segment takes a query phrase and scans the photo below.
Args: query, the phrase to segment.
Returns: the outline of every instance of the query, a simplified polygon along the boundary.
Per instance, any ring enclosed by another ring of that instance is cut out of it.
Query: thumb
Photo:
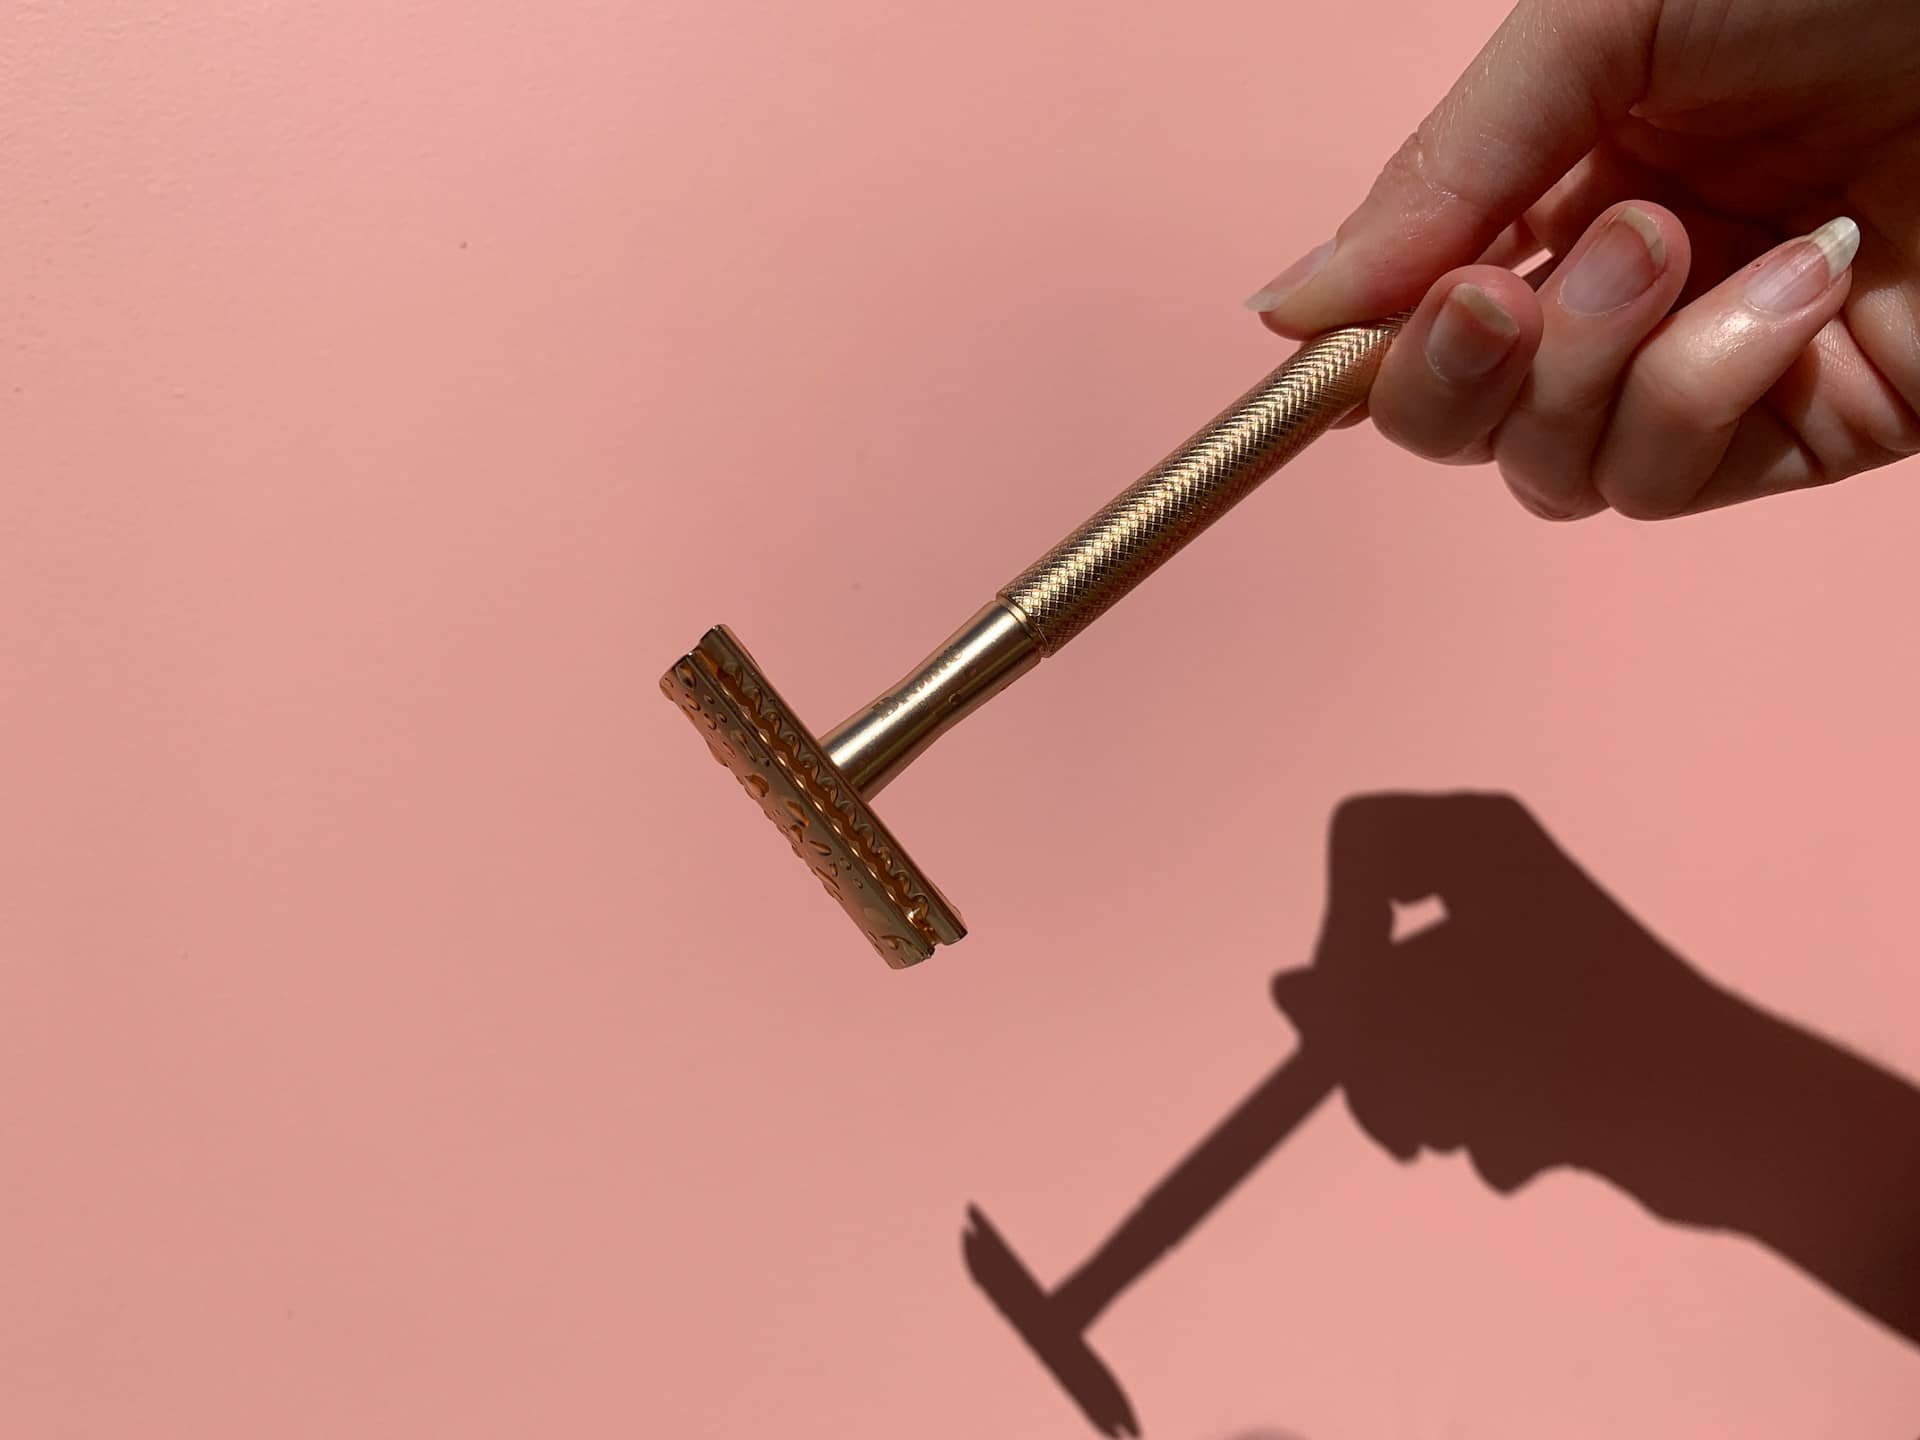
[[[1623,117],[1642,93],[1661,0],[1521,0],[1452,89],[1387,163],[1365,199],[1330,241],[1287,269],[1246,302],[1276,331],[1297,338],[1386,315],[1415,304],[1429,285],[1450,269],[1476,261],[1502,232],[1594,146],[1606,126]]]

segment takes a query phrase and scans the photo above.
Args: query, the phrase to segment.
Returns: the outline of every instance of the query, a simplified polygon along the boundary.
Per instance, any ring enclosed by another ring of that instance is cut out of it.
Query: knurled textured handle
[[[998,593],[1027,620],[1041,651],[1055,653],[1162,564],[1366,397],[1385,351],[1406,317],[1402,315],[1378,322],[1336,330],[1311,341],[1234,404]]]

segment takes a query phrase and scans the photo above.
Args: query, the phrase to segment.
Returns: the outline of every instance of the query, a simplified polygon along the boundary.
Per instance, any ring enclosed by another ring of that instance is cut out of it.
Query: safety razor
[[[819,738],[800,720],[738,638],[724,625],[714,627],[661,678],[661,686],[702,731],[715,758],[728,767],[890,966],[903,969],[966,934],[960,915],[882,823],[870,802],[942,734],[1064,646],[1266,479],[1364,400],[1387,348],[1406,317],[1402,316],[1337,330],[1312,340],[1005,587],[902,679]]]

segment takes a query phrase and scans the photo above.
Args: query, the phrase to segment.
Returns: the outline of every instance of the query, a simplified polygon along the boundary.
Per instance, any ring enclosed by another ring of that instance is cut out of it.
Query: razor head
[[[1074,1314],[1053,1295],[1042,1289],[1015,1253],[978,1207],[968,1206],[969,1224],[962,1237],[963,1257],[971,1276],[1099,1432],[1110,1437],[1139,1437],[1143,1431],[1117,1379],[1087,1343],[1083,1332],[1084,1318]]]
[[[702,732],[714,757],[736,777],[891,968],[905,968],[930,957],[936,945],[956,943],[966,932],[960,917],[831,762],[825,750],[780,697],[744,647],[726,626],[716,626],[661,678],[661,687]]]

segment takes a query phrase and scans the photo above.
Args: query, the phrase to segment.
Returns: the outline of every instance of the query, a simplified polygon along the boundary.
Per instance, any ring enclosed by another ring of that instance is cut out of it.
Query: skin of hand
[[[1675,516],[1831,482],[1920,451],[1920,5],[1911,0],[1522,0],[1452,88],[1392,158],[1334,238],[1289,267],[1247,302],[1279,334],[1299,338],[1417,306],[1372,389],[1370,416],[1389,439],[1423,456],[1456,464],[1494,461],[1518,500],[1546,519],[1576,519],[1608,508],[1642,520]],[[1509,268],[1544,250],[1555,266],[1537,293]]]

